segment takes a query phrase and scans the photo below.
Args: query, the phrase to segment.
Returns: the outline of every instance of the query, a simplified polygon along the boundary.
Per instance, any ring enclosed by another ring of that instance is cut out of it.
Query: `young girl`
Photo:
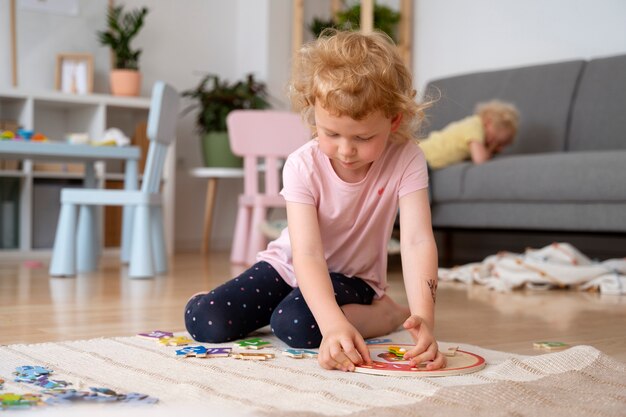
[[[420,140],[420,146],[425,155],[427,163],[431,169],[439,169],[469,159],[475,164],[481,164],[489,160],[513,143],[519,124],[519,112],[513,104],[497,100],[492,100],[487,102],[477,103],[474,114],[456,122],[452,122],[440,131],[431,132],[425,140]]]
[[[381,33],[367,34],[327,31],[317,40],[304,46],[295,57],[290,93],[293,105],[301,111],[312,127],[314,139],[290,155],[283,169],[283,194],[287,206],[288,228],[257,257],[258,262],[239,276],[208,293],[195,295],[185,309],[186,327],[195,340],[214,343],[235,340],[269,323],[276,336],[294,348],[319,348],[318,361],[323,368],[354,371],[355,365],[372,362],[364,339],[388,334],[402,324],[412,336],[416,345],[404,355],[415,365],[429,360],[428,370],[445,366],[445,358],[439,351],[434,335],[434,308],[437,283],[437,251],[432,231],[427,190],[427,170],[423,154],[411,138],[422,116],[422,107],[415,102],[411,76],[390,39]],[[401,250],[404,279],[410,308],[400,306],[386,295],[387,244],[399,205],[401,212]]]

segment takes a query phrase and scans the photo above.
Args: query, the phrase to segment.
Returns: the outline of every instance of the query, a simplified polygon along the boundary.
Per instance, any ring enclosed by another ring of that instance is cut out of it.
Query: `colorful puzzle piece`
[[[21,366],[16,368],[15,375],[22,377],[35,377],[41,375],[47,375],[53,373],[53,371],[47,368],[39,366]]]
[[[5,380],[1,378],[0,378],[0,389],[1,391],[4,387],[3,384],[4,386]]]
[[[540,341],[542,342],[537,342],[533,343],[533,347],[538,349],[551,350],[558,350],[567,348],[569,345],[563,342],[549,341]]]
[[[176,356],[189,357],[206,357],[208,349],[202,346],[188,346],[181,349],[176,350]]]
[[[36,405],[42,404],[41,400],[41,396],[37,394],[19,394],[7,393],[5,394],[0,394],[0,409],[20,409],[29,408]]]
[[[140,333],[136,335],[139,337],[149,339],[151,340],[158,339],[165,337],[173,337],[173,333],[159,330],[155,330],[148,333]]]
[[[41,387],[45,389],[52,389],[71,385],[71,383],[60,380],[52,380],[48,378],[53,371],[44,367],[36,366],[21,366],[16,368],[14,375],[16,375],[15,381],[18,382],[33,384]]]
[[[238,346],[245,349],[262,349],[262,348],[271,346],[271,343],[263,340],[259,338],[248,338],[250,339],[245,339],[234,343]]]
[[[121,402],[130,403],[137,403],[154,404],[158,402],[158,398],[152,397],[149,396],[145,394],[135,393],[127,393],[124,398],[120,400]]]
[[[238,353],[232,354],[232,357],[236,359],[251,360],[261,360],[261,361],[274,358],[275,356],[274,354],[270,353],[262,353],[258,352],[260,353]]]
[[[283,351],[283,355],[298,359],[305,358],[312,358],[317,357],[318,353],[316,351],[300,349],[287,349]]]
[[[391,353],[400,358],[402,358],[406,352],[406,349],[402,347],[396,346],[389,346],[388,349],[389,353]]]
[[[158,343],[163,345],[166,346],[184,346],[189,344],[192,343],[192,340],[186,337],[182,336],[177,336],[175,337],[163,337],[159,339],[158,338]]]
[[[124,394],[118,393],[108,388],[90,387],[90,391],[79,391],[71,389],[57,390],[49,390],[44,392],[52,396],[46,400],[46,403],[52,405],[81,401],[102,402],[117,402],[153,404],[159,401],[157,398],[151,397],[145,394],[135,393]]]
[[[210,358],[221,357],[229,357],[232,351],[232,348],[228,347],[219,347],[217,348],[208,348],[206,356]]]

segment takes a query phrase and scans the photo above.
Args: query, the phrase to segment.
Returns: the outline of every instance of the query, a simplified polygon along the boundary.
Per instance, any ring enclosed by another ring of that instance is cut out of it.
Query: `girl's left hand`
[[[421,317],[416,315],[412,315],[404,322],[403,327],[411,334],[416,346],[405,353],[403,358],[410,359],[411,365],[418,367],[422,362],[431,361],[426,366],[426,370],[434,370],[442,368],[446,365],[446,357],[440,352],[436,341],[431,330]]]

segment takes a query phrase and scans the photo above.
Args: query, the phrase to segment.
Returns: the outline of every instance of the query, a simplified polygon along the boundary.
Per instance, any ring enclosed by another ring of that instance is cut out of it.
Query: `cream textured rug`
[[[20,365],[41,365],[55,370],[54,378],[73,382],[75,389],[87,389],[92,386],[107,387],[119,392],[139,392],[161,399],[158,404],[125,409],[113,404],[93,404],[82,406],[47,407],[36,414],[83,415],[89,406],[89,415],[169,415],[200,411],[205,415],[320,416],[324,415],[377,416],[477,416],[507,415],[568,416],[579,415],[626,416],[626,364],[617,361],[589,346],[577,346],[564,351],[536,356],[523,356],[482,349],[476,346],[460,345],[460,348],[482,355],[488,363],[485,369],[470,375],[440,378],[390,377],[322,370],[315,359],[293,359],[280,354],[283,345],[271,336],[261,335],[275,344],[277,355],[275,359],[262,362],[244,361],[227,358],[204,359],[175,357],[175,347],[162,347],[152,341],[134,337],[107,338],[69,342],[0,346],[0,377],[6,380],[3,392],[36,392],[36,386],[14,382],[11,373]],[[402,332],[388,336],[398,343],[409,343],[409,336]]]

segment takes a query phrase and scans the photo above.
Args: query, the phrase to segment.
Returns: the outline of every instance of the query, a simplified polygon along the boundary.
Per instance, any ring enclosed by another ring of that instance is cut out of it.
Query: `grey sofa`
[[[443,229],[491,229],[580,232],[626,232],[626,55],[584,61],[580,60],[462,75],[433,81],[426,88],[431,94],[438,90],[442,96],[428,112],[429,116],[428,130],[436,130],[471,113],[477,102],[497,98],[515,103],[521,111],[521,122],[515,144],[497,157],[480,166],[466,162],[433,172],[431,176],[433,227]]]

